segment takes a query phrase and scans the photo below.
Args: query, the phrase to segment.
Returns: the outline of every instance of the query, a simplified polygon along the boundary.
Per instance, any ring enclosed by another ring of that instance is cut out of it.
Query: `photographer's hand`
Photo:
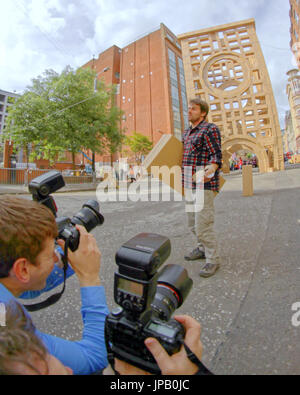
[[[198,367],[188,359],[186,352],[183,346],[179,352],[170,356],[168,354],[157,340],[153,338],[149,338],[145,340],[145,345],[152,354],[160,368],[163,375],[193,375],[198,371]],[[201,325],[196,320],[189,316],[175,316],[174,318],[184,326],[186,330],[185,343],[196,356],[200,360],[201,360],[203,348],[200,338],[201,332]]]
[[[147,372],[136,367],[124,361],[118,360],[120,359],[115,358],[115,365],[114,367],[117,372],[121,375],[151,375],[151,373]]]
[[[194,375],[199,369],[196,365],[189,360],[184,347],[177,353],[171,356],[168,355],[168,354],[157,340],[153,338],[149,338],[145,340],[145,345],[152,354],[161,370],[161,375]],[[201,332],[201,325],[191,317],[187,316],[175,316],[174,318],[184,326],[186,330],[185,343],[196,356],[200,360],[201,360],[203,348],[200,338]],[[115,370],[122,375],[150,375],[150,373],[146,372],[123,361],[115,359]]]
[[[76,274],[79,280],[81,287],[98,286],[100,285],[100,279],[99,275],[101,260],[101,253],[98,247],[95,239],[93,235],[89,234],[83,226],[77,225],[75,226],[80,233],[80,240],[78,248],[74,253],[69,248],[68,253],[68,260]],[[58,240],[58,244],[64,249],[64,240]]]

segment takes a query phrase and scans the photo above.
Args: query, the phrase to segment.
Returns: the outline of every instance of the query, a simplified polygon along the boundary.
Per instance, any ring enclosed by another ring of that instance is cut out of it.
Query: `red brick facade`
[[[118,92],[116,100],[117,105],[123,112],[123,116],[120,127],[125,130],[127,135],[132,135],[134,131],[146,135],[154,144],[160,140],[162,134],[174,134],[174,117],[177,117],[177,137],[186,126],[187,116],[187,106],[184,77],[180,79],[180,72],[179,63],[182,58],[180,45],[176,36],[162,23],[159,29],[128,45],[122,49],[114,46],[99,55],[98,59],[93,59],[82,67],[89,67],[99,72],[98,79],[102,79],[108,84],[118,84]],[[175,116],[172,95],[173,90],[171,82],[170,73],[169,50],[176,60],[176,70],[173,74],[173,84],[178,92],[177,114]],[[109,156],[101,157],[97,155],[96,161],[108,162]],[[116,155],[114,159],[117,159],[119,155],[126,156],[123,151],[123,154]]]

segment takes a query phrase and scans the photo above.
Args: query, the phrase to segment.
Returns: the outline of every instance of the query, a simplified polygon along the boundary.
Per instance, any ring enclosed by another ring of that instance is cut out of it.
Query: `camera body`
[[[71,218],[65,217],[60,217],[56,218],[59,234],[58,238],[68,241],[68,245],[72,252],[76,251],[79,245],[80,236],[79,232],[74,225],[78,224],[84,226],[88,232],[89,232],[97,226],[102,225],[104,221],[104,217],[100,214],[98,201],[93,200],[89,200],[76,215]],[[51,210],[55,217],[57,217],[57,208],[54,199],[50,194],[55,192],[65,186],[64,180],[60,172],[56,171],[51,171],[32,180],[29,185],[29,190],[32,195],[34,200],[46,206]]]
[[[68,240],[68,246],[73,252],[76,251],[79,245],[80,235],[78,231],[74,225],[73,224],[70,218],[66,217],[60,217],[56,219],[56,221],[58,228],[58,234],[59,234],[58,238],[63,240],[66,241]]]
[[[169,256],[171,249],[170,240],[164,236],[148,233],[143,233],[136,236],[123,245],[116,254],[116,260],[119,270],[115,273],[114,290],[114,299],[120,307],[113,311],[106,319],[106,340],[112,352],[113,356],[149,372],[158,374],[160,370],[153,357],[144,344],[145,339],[151,337],[156,338],[170,355],[179,351],[182,345],[185,334],[183,326],[175,320],[170,318],[175,309],[181,306],[192,286],[192,281],[188,276],[186,270],[178,265],[167,265],[161,272],[157,271]]]
[[[152,337],[156,338],[170,355],[174,354],[180,350],[185,335],[185,331],[181,324],[172,319],[167,323],[154,318],[149,318],[148,322],[144,325],[140,320],[134,321],[127,318],[122,309],[118,312],[117,310],[113,312],[107,317],[106,324],[106,330],[108,334],[108,340],[111,344],[111,349],[114,357],[124,361],[141,369],[154,374],[159,374],[160,370],[152,355],[147,349],[144,342],[147,338]]]

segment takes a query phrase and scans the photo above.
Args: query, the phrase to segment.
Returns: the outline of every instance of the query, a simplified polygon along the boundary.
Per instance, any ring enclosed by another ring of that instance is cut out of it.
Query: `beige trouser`
[[[192,233],[197,237],[198,245],[199,249],[205,252],[206,260],[207,263],[219,263],[218,249],[216,237],[214,229],[214,206],[215,192],[208,190],[204,190],[203,202],[203,206],[201,205],[200,209],[191,209],[196,206],[194,202],[186,201],[186,207],[188,223],[188,226]],[[186,196],[190,196],[191,190],[186,190],[185,192]]]

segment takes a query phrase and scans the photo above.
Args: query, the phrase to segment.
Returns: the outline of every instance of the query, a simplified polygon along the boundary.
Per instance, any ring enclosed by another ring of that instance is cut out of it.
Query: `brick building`
[[[97,73],[97,79],[103,81],[107,85],[117,85],[118,88],[116,98],[116,103],[119,107],[119,94],[118,94],[120,86],[120,62],[122,50],[116,46],[112,46],[99,55],[97,59],[94,58],[86,63],[82,67],[90,68]],[[117,159],[118,155],[111,156],[108,152],[106,155],[95,154],[95,162],[109,163]],[[77,155],[77,162],[79,156],[82,163],[91,163],[84,154],[80,155]],[[92,158],[92,153],[93,152],[89,151],[85,154],[90,158]]]
[[[132,135],[134,131],[146,135],[154,144],[160,140],[162,134],[173,134],[180,139],[183,128],[188,127],[188,108],[183,63],[180,44],[177,38],[165,25],[161,23],[160,28],[141,38],[131,43],[122,49],[114,46],[100,54],[97,59],[93,59],[81,67],[89,67],[95,70],[98,74],[97,78],[108,84],[115,83],[118,87],[116,101],[117,105],[123,112],[123,116],[120,127],[125,130],[127,135]],[[109,156],[97,156],[96,161],[108,162]],[[123,152],[122,156],[127,155]]]
[[[188,126],[188,107],[183,63],[180,44],[177,37],[162,23],[159,28],[145,36],[129,44],[122,49],[114,45],[103,52],[96,58],[90,60],[81,67],[89,67],[97,73],[97,79],[103,81],[108,85],[115,84],[117,88],[115,103],[123,112],[120,128],[124,129],[129,137],[135,131],[148,137],[154,144],[158,142],[162,134],[172,134],[181,139],[182,130]],[[122,157],[127,157],[125,146],[122,152],[112,156],[108,153],[104,155],[95,154],[95,161],[104,164],[109,164]],[[91,164],[92,154],[91,150],[76,154],[75,165]],[[67,152],[65,161],[56,164],[56,168],[71,168],[72,161],[71,154]],[[46,169],[49,161],[39,160],[37,166]]]

